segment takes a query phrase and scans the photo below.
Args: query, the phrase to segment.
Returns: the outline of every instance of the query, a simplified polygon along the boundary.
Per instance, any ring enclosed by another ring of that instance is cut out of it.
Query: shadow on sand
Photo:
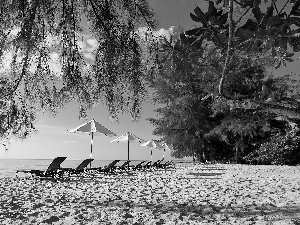
[[[284,220],[289,219],[296,225],[300,224],[300,206],[279,207],[261,206],[260,207],[256,206],[226,207],[217,206],[204,202],[203,205],[199,204],[195,204],[191,205],[186,203],[185,204],[181,204],[173,202],[169,203],[151,204],[152,203],[139,204],[122,200],[118,200],[116,201],[109,201],[102,203],[108,207],[119,207],[123,209],[123,211],[129,212],[131,209],[135,208],[151,210],[153,215],[157,217],[162,214],[167,214],[178,215],[178,220],[183,220],[183,216],[188,218],[188,220],[192,220],[200,222],[204,220],[216,221],[220,222],[219,220],[221,219],[223,223],[228,222],[233,218],[237,219],[250,220],[254,221],[258,220],[271,222]],[[273,223],[267,223],[271,225]]]

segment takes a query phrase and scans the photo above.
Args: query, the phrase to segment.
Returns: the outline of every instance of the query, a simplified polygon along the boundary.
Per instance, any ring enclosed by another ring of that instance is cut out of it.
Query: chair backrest
[[[86,159],[82,162],[81,163],[81,164],[77,166],[78,167],[74,170],[82,170],[88,166],[94,159]]]
[[[161,160],[158,160],[156,161],[151,165],[152,167],[156,167],[160,164]]]
[[[147,167],[151,165],[152,163],[152,161],[147,162],[144,166],[143,164],[143,167]]]
[[[140,166],[147,161],[145,160],[139,163],[140,164],[135,165],[135,167],[139,167]]]
[[[115,160],[109,164],[106,168],[107,169],[109,169],[115,166],[120,160]]]
[[[127,161],[123,163],[120,167],[120,168],[124,168],[132,161],[128,160]]]
[[[56,157],[50,164],[47,169],[46,171],[48,171],[60,169],[60,167],[61,163],[68,157]]]
[[[164,159],[162,159],[158,161],[158,164],[161,164]]]

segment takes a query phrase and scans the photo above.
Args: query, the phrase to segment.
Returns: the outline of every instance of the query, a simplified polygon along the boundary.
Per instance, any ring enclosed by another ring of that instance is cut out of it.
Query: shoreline
[[[44,180],[17,178],[2,178],[0,186],[0,206],[2,210],[0,214],[0,224],[128,224],[275,224],[297,224],[292,221],[300,221],[300,167],[278,166],[259,166],[220,164],[211,164],[185,165],[180,163],[176,165],[176,170],[160,170],[119,175],[107,175],[96,178],[74,181],[63,181],[53,182]]]

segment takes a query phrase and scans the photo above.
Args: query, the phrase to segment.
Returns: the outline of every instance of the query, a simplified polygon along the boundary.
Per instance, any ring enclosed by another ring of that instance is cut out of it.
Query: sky
[[[135,123],[131,121],[130,115],[126,114],[121,115],[118,123],[110,121],[106,107],[101,104],[94,110],[88,113],[87,120],[79,120],[78,113],[78,104],[70,104],[55,117],[48,114],[41,114],[36,127],[39,133],[33,135],[24,141],[13,141],[8,151],[5,152],[4,148],[0,148],[0,158],[5,157],[20,159],[52,159],[58,156],[65,156],[69,159],[82,159],[89,158],[91,137],[88,135],[81,135],[67,132],[67,130],[74,128],[92,119],[94,119],[115,133],[119,136],[129,132],[144,140],[158,139],[161,138],[152,134],[154,127],[146,119],[151,117],[156,118],[157,114],[153,111],[160,105],[154,105],[149,101],[144,103],[140,122]],[[158,18],[159,22],[158,32],[162,34],[166,33],[174,27],[180,26],[185,30],[193,28],[197,25],[190,19],[189,15],[197,5],[202,9],[206,10],[207,6],[207,2],[203,0],[149,0],[150,4],[153,8]],[[127,143],[111,143],[110,141],[118,137],[107,137],[103,135],[94,137],[93,152],[93,158],[99,160],[110,160],[114,159],[127,160]],[[144,147],[140,147],[138,143],[130,143],[130,159],[137,160],[150,160],[150,149]],[[87,59],[93,59],[93,53],[96,44],[93,38],[86,36],[80,43],[81,46]],[[294,74],[299,70],[299,66],[292,65],[288,65],[288,68],[281,68],[273,73],[288,74],[290,69]],[[153,160],[161,159],[163,154],[162,150],[153,149]],[[168,150],[165,154],[166,160],[172,159]],[[54,52],[52,56],[54,61],[57,57]]]

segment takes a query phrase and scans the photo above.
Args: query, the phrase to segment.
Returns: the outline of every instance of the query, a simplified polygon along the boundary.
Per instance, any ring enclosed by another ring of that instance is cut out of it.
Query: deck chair
[[[155,168],[156,169],[160,168],[161,164],[161,162],[164,160],[162,159],[160,160],[158,160],[151,165],[151,168]]]
[[[17,173],[21,172],[25,173],[29,173],[38,177],[51,177],[56,178],[54,177],[59,177],[62,175],[62,171],[60,167],[60,166],[62,163],[67,157],[56,157],[50,164],[48,167],[45,171],[41,170],[17,170]]]
[[[150,168],[152,164],[152,161],[150,161],[148,162],[140,168],[143,170],[145,170]]]
[[[104,174],[110,173],[114,173],[114,171],[116,167],[115,165],[121,160],[114,160],[114,161],[107,165],[107,166],[97,168],[93,168],[89,169],[92,170],[96,172],[97,173],[106,173]]]
[[[87,166],[95,159],[86,159],[80,163],[75,169],[71,168],[61,168],[61,170],[62,170],[64,174],[70,175],[74,175],[74,174],[76,175],[84,173],[87,168],[88,171]]]
[[[130,169],[134,170],[138,170],[143,168],[143,167],[142,163],[143,165],[146,161],[147,160],[143,161],[136,165],[131,166]]]
[[[128,171],[128,169],[129,171],[128,166],[131,161],[129,160],[125,161],[121,166],[117,166],[115,170],[118,172]]]
[[[160,167],[165,169],[168,168],[175,168],[175,165],[173,161],[166,161],[166,162],[161,164]]]
[[[158,160],[154,162],[151,161],[144,166],[144,170],[149,169],[153,170],[151,169],[157,169],[158,168],[158,164],[163,160]]]

